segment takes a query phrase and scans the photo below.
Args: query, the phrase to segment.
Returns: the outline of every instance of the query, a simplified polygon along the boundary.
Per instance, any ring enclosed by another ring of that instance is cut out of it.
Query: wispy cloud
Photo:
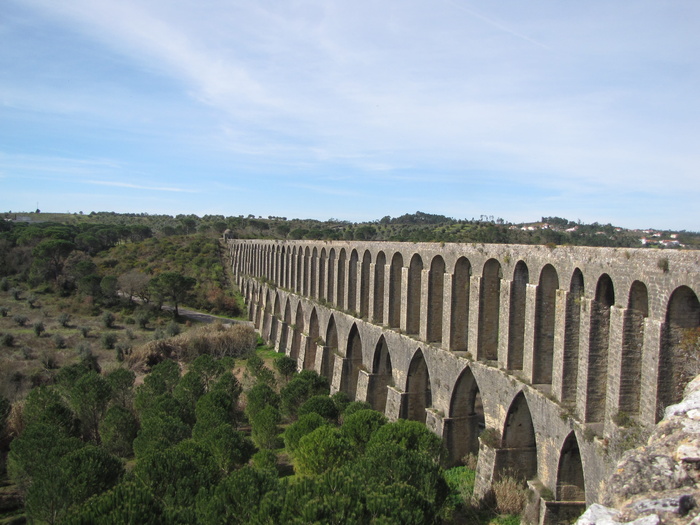
[[[196,190],[173,187],[153,186],[146,186],[137,184],[121,182],[109,181],[87,180],[83,182],[89,184],[127,188],[140,190],[174,192],[181,193],[200,193]]]

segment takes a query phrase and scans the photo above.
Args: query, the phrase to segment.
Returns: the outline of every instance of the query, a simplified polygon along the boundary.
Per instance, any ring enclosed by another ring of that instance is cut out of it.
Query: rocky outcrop
[[[690,523],[700,525],[700,375],[687,385],[683,401],[666,409],[664,418],[657,426],[645,446],[626,452],[619,462],[615,473],[606,484],[603,493],[603,502],[608,508],[595,504],[577,521],[580,525],[628,523],[639,525],[663,524],[667,525],[686,524]]]

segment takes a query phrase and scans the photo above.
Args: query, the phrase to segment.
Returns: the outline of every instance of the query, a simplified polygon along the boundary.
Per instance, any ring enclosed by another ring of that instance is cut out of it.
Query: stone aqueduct
[[[665,407],[679,400],[691,364],[700,357],[691,352],[700,328],[700,253],[693,251],[468,244],[227,240],[234,273],[249,306],[250,317],[264,338],[296,360],[300,369],[313,369],[330,378],[333,391],[343,390],[356,400],[365,400],[392,419],[405,418],[421,421],[443,438],[452,462],[470,453],[478,454],[476,494],[483,495],[502,472],[511,472],[524,479],[542,495],[540,513],[544,523],[599,500],[603,481],[609,476],[621,452],[622,424],[650,427],[659,420]]]

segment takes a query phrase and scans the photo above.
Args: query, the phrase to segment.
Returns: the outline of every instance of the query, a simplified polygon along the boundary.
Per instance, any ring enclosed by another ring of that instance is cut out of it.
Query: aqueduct
[[[698,371],[697,343],[700,332],[700,254],[696,251],[466,244],[239,240],[227,239],[234,273],[248,304],[250,317],[265,339],[298,361],[299,368],[316,370],[330,379],[333,391],[343,390],[356,400],[365,400],[392,419],[405,418],[421,421],[443,438],[453,463],[469,453],[478,454],[476,495],[485,495],[491,483],[506,472],[522,478],[541,496],[539,510],[542,524],[581,512],[585,505],[598,501],[603,481],[611,474],[631,429],[652,427],[662,416],[665,407],[679,401],[684,385]]]

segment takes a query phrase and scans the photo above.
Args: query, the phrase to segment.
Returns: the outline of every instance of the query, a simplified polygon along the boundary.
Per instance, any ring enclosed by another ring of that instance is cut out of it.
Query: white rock
[[[622,522],[616,521],[620,513],[619,511],[609,508],[599,504],[592,504],[580,518],[576,521],[576,525],[657,525],[661,522],[657,515],[645,516],[631,522]]]

